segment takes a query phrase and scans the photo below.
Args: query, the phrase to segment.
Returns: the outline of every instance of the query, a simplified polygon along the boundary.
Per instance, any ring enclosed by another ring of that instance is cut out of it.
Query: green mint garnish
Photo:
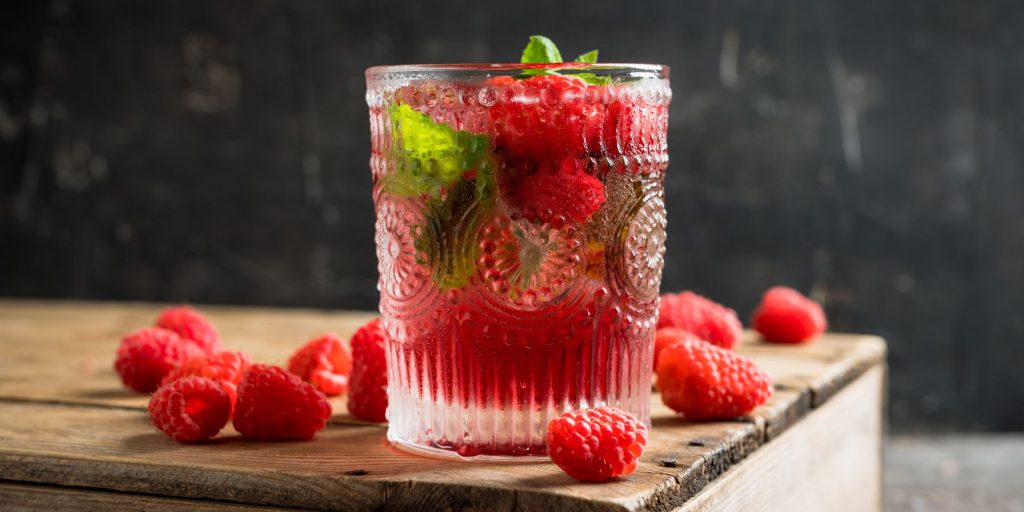
[[[588,63],[596,63],[598,59],[598,51],[599,50],[595,49],[580,55],[575,58],[573,62]]]
[[[556,45],[547,37],[535,35],[530,37],[530,41],[522,53],[521,63],[526,64],[561,63],[562,57]],[[590,84],[597,85],[608,85],[613,82],[610,76],[599,76],[591,72],[583,72],[571,74]],[[595,64],[598,59],[598,50],[595,49],[580,55],[575,58],[573,62],[588,64]],[[531,69],[521,73],[520,78],[540,75],[559,74],[556,70],[538,69]]]
[[[430,255],[428,260],[420,263],[433,265],[433,280],[442,291],[465,286],[476,267],[479,232],[497,194],[495,167],[489,153],[489,137],[455,129],[447,124],[434,122],[431,117],[403,104],[389,107],[392,129],[394,170],[384,178],[384,188],[389,193],[401,197],[426,196],[422,225],[414,243],[418,253]]]
[[[462,287],[466,285],[476,268],[479,249],[479,234],[490,213],[496,194],[496,182],[492,165],[486,162],[472,178],[464,178],[451,185],[445,192],[444,197],[433,197],[428,200],[425,210],[425,225],[421,226],[421,234],[414,242],[417,251],[429,255],[434,266],[432,277],[439,289],[445,291]]]
[[[466,172],[480,167],[487,158],[489,147],[488,137],[458,130],[442,123],[435,123],[428,115],[418,112],[406,104],[389,106],[392,129],[394,171],[385,178],[384,186],[389,193],[404,197],[428,194],[437,195],[441,188],[454,182]]]
[[[562,59],[561,55],[556,45],[548,37],[537,35],[531,36],[528,44],[522,53],[520,62],[526,64],[561,63]]]

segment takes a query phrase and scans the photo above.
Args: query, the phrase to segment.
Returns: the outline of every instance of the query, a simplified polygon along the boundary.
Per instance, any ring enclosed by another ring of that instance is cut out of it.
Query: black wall
[[[670,232],[665,290],[695,289],[749,314],[763,288],[785,282],[824,300],[834,329],[878,333],[891,341],[891,417],[895,427],[1024,429],[1024,93],[1024,3],[1009,1],[703,1],[615,2],[608,0],[421,3],[385,1],[233,1],[227,2],[45,1],[4,3],[0,10],[0,295],[15,296],[158,300],[372,309],[376,300],[363,69],[373,64],[516,60],[528,34],[546,33],[570,55],[598,47],[604,61],[658,62],[672,66],[671,165],[667,182]]]

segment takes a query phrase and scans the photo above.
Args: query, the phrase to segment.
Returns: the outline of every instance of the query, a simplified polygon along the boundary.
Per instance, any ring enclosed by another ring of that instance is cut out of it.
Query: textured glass
[[[389,391],[389,439],[406,447],[467,457],[545,455],[546,423],[564,411],[606,405],[620,407],[648,423],[653,342],[665,240],[665,216],[662,181],[668,163],[666,134],[670,93],[667,67],[611,64],[588,66],[549,66],[559,76],[527,80],[522,66],[512,65],[399,66],[371,68],[367,73],[370,118],[381,316],[387,336]]]

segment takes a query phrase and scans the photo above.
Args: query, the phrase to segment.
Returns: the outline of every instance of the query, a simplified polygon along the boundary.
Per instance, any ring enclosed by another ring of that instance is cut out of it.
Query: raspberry
[[[568,412],[550,422],[546,438],[548,451],[553,462],[576,480],[598,482],[633,473],[638,465],[638,460],[643,451],[648,439],[647,427],[630,414],[615,408],[602,407],[596,409]]]
[[[653,369],[657,368],[660,353],[667,347],[683,339],[694,340],[701,340],[697,336],[685,330],[671,327],[667,327],[656,330],[655,345],[653,360]]]
[[[202,350],[192,341],[183,339],[173,332],[165,329],[153,327],[142,329],[124,337],[117,351],[114,367],[126,386],[140,392],[149,393],[156,390],[165,376],[175,367],[190,357],[202,356]]]
[[[522,80],[513,80],[508,77],[492,79],[490,85],[497,86],[498,92],[495,104],[488,109],[494,146],[497,152],[515,158],[522,158],[537,162],[552,158],[584,156],[588,130],[596,132],[603,126],[602,109],[596,102],[587,100],[588,85],[582,80],[571,76],[552,74],[535,76]]]
[[[766,291],[754,313],[752,322],[755,330],[761,334],[766,341],[791,344],[807,342],[825,331],[827,323],[823,309],[820,305],[795,290],[785,287],[774,287]]]
[[[502,174],[501,187],[509,203],[520,211],[524,217],[532,221],[550,224],[557,229],[568,223],[577,223],[585,220],[605,203],[604,185],[599,179],[587,173],[581,160],[574,157],[568,157],[560,160],[546,160],[532,169],[506,169]],[[506,164],[506,167],[513,167],[518,164]]]
[[[233,411],[236,400],[238,384],[242,381],[245,370],[252,364],[250,359],[245,353],[234,351],[225,351],[214,355],[206,355],[189,359],[170,371],[163,380],[161,385],[165,386],[181,378],[192,376],[205,377],[219,383],[229,397]]]
[[[700,339],[725,348],[732,348],[739,343],[742,332],[742,325],[735,311],[691,292],[685,292],[678,294],[662,294],[657,328],[674,327],[691,332]]]
[[[151,422],[158,429],[176,441],[186,443],[209,439],[217,434],[226,425],[231,409],[230,399],[219,383],[205,377],[191,376],[182,378],[160,388],[151,398],[148,409]]]
[[[338,336],[332,333],[327,333],[309,342],[296,351],[288,361],[288,371],[311,383],[327,396],[336,396],[345,392],[348,386],[348,380],[352,365],[350,356]]]
[[[388,402],[385,345],[385,337],[380,318],[375,318],[356,331],[350,341],[352,352],[352,370],[348,395],[348,410],[354,416],[365,421],[385,422]]]
[[[704,420],[727,419],[746,414],[765,402],[772,394],[772,378],[752,361],[734,352],[703,341],[681,337],[679,342],[670,345],[661,352],[657,370],[657,385],[661,393],[663,402],[672,409],[683,414],[688,420]]]
[[[189,306],[179,306],[165,309],[161,312],[156,321],[156,326],[173,331],[183,338],[192,340],[207,353],[211,354],[221,351],[221,347],[218,333],[214,327],[201,313]]]
[[[310,384],[279,367],[253,364],[246,372],[238,388],[238,396],[233,421],[234,427],[243,437],[260,440],[311,439],[317,431],[323,429],[331,414],[331,407],[324,395]]]

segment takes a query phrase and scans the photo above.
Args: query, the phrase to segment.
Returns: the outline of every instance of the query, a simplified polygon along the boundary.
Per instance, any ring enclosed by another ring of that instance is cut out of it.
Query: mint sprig
[[[526,64],[561,63],[562,59],[561,55],[556,45],[549,38],[539,35],[530,36],[529,44],[523,50],[520,62]]]
[[[520,62],[524,64],[540,64],[559,63],[563,62],[561,54],[557,47],[552,40],[544,36],[532,35],[523,51]],[[608,85],[612,83],[611,77],[605,76],[599,76],[589,71],[572,75],[594,85]],[[599,51],[595,49],[577,56],[573,62],[591,64],[597,63]],[[559,74],[556,70],[541,69],[543,70],[527,70],[522,73],[522,77],[552,74]]]
[[[580,55],[575,58],[573,62],[588,63],[596,63],[598,59],[598,51],[599,50],[595,49]]]
[[[390,193],[404,197],[416,196],[424,194],[438,195],[442,187],[452,184],[466,172],[478,168],[487,157],[489,149],[489,141],[486,135],[480,135],[455,129],[443,123],[436,123],[427,115],[419,112],[406,104],[389,106],[392,129],[394,171],[385,177],[384,188]]]

